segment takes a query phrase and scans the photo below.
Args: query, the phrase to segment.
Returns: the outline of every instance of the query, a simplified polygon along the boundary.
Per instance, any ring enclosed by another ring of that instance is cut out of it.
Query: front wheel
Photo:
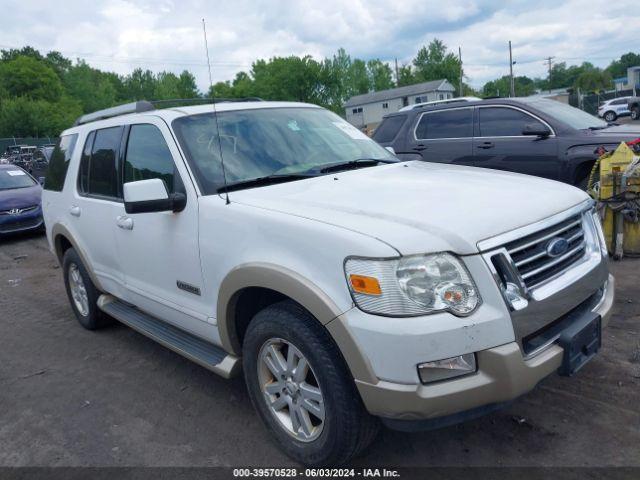
[[[615,112],[611,111],[605,113],[604,118],[607,122],[614,122],[617,118],[617,116]]]
[[[636,106],[631,109],[631,117],[633,120],[637,120],[640,119],[640,107]]]
[[[262,420],[285,454],[306,465],[314,466],[343,464],[366,448],[375,437],[378,429],[378,421],[366,412],[340,351],[324,328],[305,310],[294,302],[284,301],[268,307],[257,314],[248,327],[243,346],[243,363],[245,379],[252,402]]]

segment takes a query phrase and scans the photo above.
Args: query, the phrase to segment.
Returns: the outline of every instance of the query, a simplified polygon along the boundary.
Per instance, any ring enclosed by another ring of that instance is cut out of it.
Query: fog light
[[[422,383],[429,383],[452,378],[458,377],[476,372],[477,367],[474,353],[463,355],[446,359],[423,363],[418,365],[418,372]]]

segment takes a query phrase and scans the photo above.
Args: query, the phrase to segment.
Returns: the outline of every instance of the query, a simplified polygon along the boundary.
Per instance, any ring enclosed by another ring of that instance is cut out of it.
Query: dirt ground
[[[0,466],[285,466],[293,463],[276,448],[254,413],[241,378],[229,382],[192,363],[121,324],[98,332],[85,331],[75,320],[65,295],[60,269],[47,248],[44,236],[29,236],[0,242]],[[550,377],[507,409],[465,424],[429,432],[409,434],[384,430],[363,458],[356,459],[354,466],[376,465],[381,466],[640,466],[640,259],[627,259],[612,266],[618,281],[616,309],[609,327],[603,334],[603,347],[599,355],[573,378]]]

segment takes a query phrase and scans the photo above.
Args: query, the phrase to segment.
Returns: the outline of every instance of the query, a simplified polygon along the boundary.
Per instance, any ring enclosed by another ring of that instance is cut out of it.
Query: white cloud
[[[454,52],[461,45],[467,78],[475,87],[508,72],[507,40],[513,42],[516,75],[546,76],[544,57],[553,56],[570,64],[588,60],[602,67],[625,52],[639,48],[631,26],[640,24],[635,0],[619,0],[615,3],[602,0],[525,1],[473,0],[448,1],[424,0],[353,0],[295,1],[243,0],[210,2],[205,0],[70,0],[60,4],[47,4],[34,0],[1,0],[0,11],[11,12],[11,22],[4,22],[0,34],[1,48],[31,45],[43,51],[55,49],[72,58],[81,57],[96,67],[126,74],[136,67],[176,71],[187,68],[196,75],[200,88],[205,89],[208,82],[201,19],[206,18],[214,81],[230,79],[240,70],[249,70],[252,60],[279,55],[311,55],[316,58],[332,55],[341,46],[353,56],[409,62],[420,47],[436,37],[442,39]]]

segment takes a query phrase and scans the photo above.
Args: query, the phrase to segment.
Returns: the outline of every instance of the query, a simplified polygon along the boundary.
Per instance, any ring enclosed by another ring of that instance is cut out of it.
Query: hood
[[[581,190],[561,183],[536,177],[479,168],[421,162],[417,161],[366,168],[281,184],[232,192],[230,198],[232,202],[273,210],[338,226],[376,238],[392,246],[402,254],[448,251],[464,254],[478,253],[477,242],[532,223],[575,206],[589,197]]]
[[[42,188],[38,185],[33,185],[35,186],[29,187],[5,190],[0,190],[0,211],[9,210],[13,208],[23,208],[35,205],[39,205],[41,201]]]
[[[628,141],[640,137],[640,124],[626,124],[622,125],[615,125],[599,130],[595,130],[588,133],[599,140],[602,137],[613,137],[620,141]]]

